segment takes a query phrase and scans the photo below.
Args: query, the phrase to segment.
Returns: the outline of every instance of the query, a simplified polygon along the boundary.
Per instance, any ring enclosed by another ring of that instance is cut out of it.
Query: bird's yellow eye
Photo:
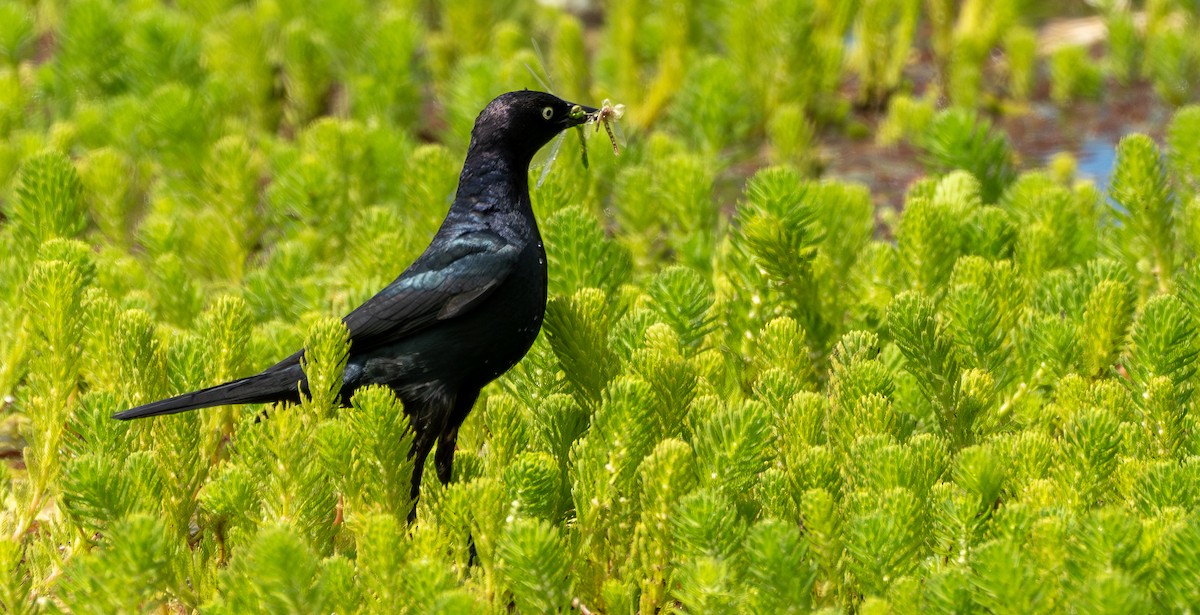
[[[552,107],[545,107],[542,111],[542,115],[544,119],[549,120],[553,117],[554,111]]]

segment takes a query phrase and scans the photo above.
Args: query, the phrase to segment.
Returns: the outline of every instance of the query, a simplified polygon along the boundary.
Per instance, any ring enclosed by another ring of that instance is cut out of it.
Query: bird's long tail
[[[299,387],[306,385],[303,373],[298,364],[293,367],[267,371],[259,374],[170,398],[157,401],[114,414],[112,418],[124,420],[170,414],[214,406],[253,403],[266,403],[286,400],[299,402]]]

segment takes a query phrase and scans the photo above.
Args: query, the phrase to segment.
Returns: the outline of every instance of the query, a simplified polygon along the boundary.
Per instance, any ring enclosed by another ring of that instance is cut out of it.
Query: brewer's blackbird
[[[374,383],[389,386],[402,401],[414,432],[412,498],[418,497],[425,459],[438,440],[435,464],[439,480],[449,482],[458,429],[473,406],[482,387],[512,367],[525,355],[541,329],[547,297],[546,258],[529,197],[528,170],[533,154],[563,130],[597,118],[597,109],[574,105],[549,94],[527,90],[503,94],[487,104],[475,122],[455,198],[442,225],[422,255],[384,289],[342,319],[349,331],[350,348],[339,399],[344,406],[357,388]],[[221,405],[297,401],[308,386],[301,364],[303,349],[259,374],[115,413],[116,419],[133,419]]]

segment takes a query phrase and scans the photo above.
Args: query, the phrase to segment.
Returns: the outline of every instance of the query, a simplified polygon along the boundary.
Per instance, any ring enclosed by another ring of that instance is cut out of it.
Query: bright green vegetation
[[[1158,143],[1140,134],[1122,139],[1108,192],[1076,180],[1069,157],[1042,171],[1025,169],[981,109],[1030,95],[1037,70],[1051,74],[1056,102],[1104,95],[1105,80],[1148,81],[1172,105],[1195,100],[1200,51],[1183,2],[1149,0],[1144,28],[1119,7],[1103,13],[1113,35],[1099,66],[1071,47],[1043,57],[1017,2],[759,0],[752,3],[610,1],[600,27],[534,3],[313,1],[44,2],[0,2],[0,393],[7,458],[0,476],[0,603],[7,612],[550,612],[579,599],[594,612],[1035,612],[1136,613],[1200,609],[1200,419],[1193,394],[1200,380],[1200,107],[1180,107]],[[544,332],[526,360],[486,391],[463,430],[452,485],[426,482],[415,525],[407,527],[410,435],[400,406],[384,389],[363,390],[348,410],[332,405],[347,338],[337,318],[392,279],[425,245],[446,210],[474,115],[495,93],[535,84],[523,65],[539,66],[529,38],[539,39],[559,94],[578,102],[623,101],[628,146],[615,158],[604,135],[590,135],[588,171],[569,142],[535,198],[550,260],[552,294]],[[867,188],[811,176],[816,135],[852,124],[840,86],[854,76],[860,102],[877,104],[903,84],[905,62],[916,32],[927,32],[950,109],[895,95],[881,139],[905,139],[920,151],[929,175],[911,186],[901,210],[878,221]],[[107,417],[138,403],[254,372],[307,343],[314,397],[297,407],[221,408],[126,424]],[[998,48],[1009,58],[1000,80],[987,62]]]

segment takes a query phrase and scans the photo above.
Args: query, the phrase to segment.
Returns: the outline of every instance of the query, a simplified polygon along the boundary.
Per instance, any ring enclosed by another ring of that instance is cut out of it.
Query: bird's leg
[[[438,477],[443,485],[448,485],[452,477],[452,469],[453,459],[456,448],[458,426],[446,429],[442,434],[438,442],[437,451],[435,455],[435,464]]]
[[[458,431],[460,426],[472,409],[479,395],[479,388],[464,387],[459,391],[446,425],[442,431],[438,444],[438,449],[435,455],[435,465],[439,479],[443,485],[448,485],[452,478],[453,460],[456,449]],[[473,535],[468,534],[468,566],[475,566],[478,562],[478,555]]]
[[[413,507],[408,516],[408,523],[412,524],[416,518],[416,504],[419,496],[425,462],[431,450],[436,439],[436,432],[432,430],[425,430],[416,434],[411,452],[414,463],[410,495],[413,502]]]
[[[439,479],[443,485],[449,484],[452,477],[452,468],[459,428],[472,409],[479,395],[479,389],[465,387],[459,390],[447,422],[441,433],[435,458],[435,464]]]
[[[452,477],[452,464],[456,446],[458,425],[446,428],[439,439],[437,451],[435,455],[435,465],[439,480],[444,485],[448,485]],[[472,534],[468,534],[468,567],[477,564],[477,551]]]

